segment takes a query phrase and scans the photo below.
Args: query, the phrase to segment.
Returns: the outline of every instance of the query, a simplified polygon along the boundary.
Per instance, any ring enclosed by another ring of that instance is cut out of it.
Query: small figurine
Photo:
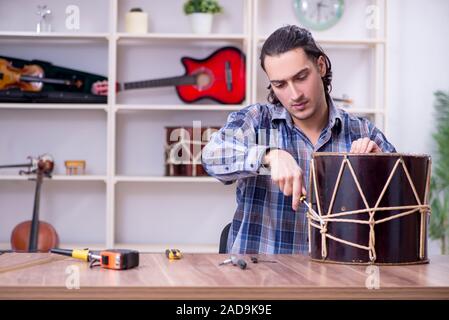
[[[86,162],[87,161],[81,160],[67,160],[66,162],[65,160],[66,174],[69,175],[81,175],[85,174]]]
[[[51,32],[51,24],[49,21],[49,17],[51,14],[51,10],[47,9],[47,5],[39,5],[37,6],[38,10],[36,13],[40,18],[40,19],[36,26],[36,31],[37,33],[46,32]]]

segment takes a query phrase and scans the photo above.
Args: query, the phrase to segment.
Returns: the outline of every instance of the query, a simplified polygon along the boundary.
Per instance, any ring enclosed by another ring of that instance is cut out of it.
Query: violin
[[[59,84],[70,86],[75,86],[79,89],[82,85],[82,81],[80,80],[56,79],[44,77],[44,71],[41,66],[34,64],[26,65],[21,68],[14,67],[11,62],[0,58],[0,90],[18,87],[21,91],[28,91],[37,92],[42,90],[44,83]]]
[[[43,221],[39,221],[39,213],[41,186],[44,176],[50,177],[54,167],[54,163],[50,155],[45,155],[35,159],[30,158],[31,160],[30,164],[26,164],[2,166],[0,168],[13,167],[30,167],[29,171],[21,171],[20,174],[29,174],[36,173],[36,184],[34,204],[32,220],[25,221],[18,224],[13,230],[11,236],[11,246],[14,251],[35,252],[47,252],[52,248],[59,247],[59,237],[54,227],[50,224]]]

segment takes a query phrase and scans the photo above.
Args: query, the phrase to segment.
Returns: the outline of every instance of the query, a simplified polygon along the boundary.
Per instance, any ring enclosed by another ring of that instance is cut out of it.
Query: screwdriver
[[[306,200],[306,196],[304,195],[303,194],[300,198],[300,202],[304,203],[309,210],[309,211],[313,217],[317,219],[320,223],[321,224],[323,224],[324,223],[322,218],[312,207]]]
[[[277,261],[271,260],[262,260],[255,256],[251,256],[250,258],[253,263],[265,262],[268,263],[277,263]]]
[[[237,257],[233,256],[231,256],[230,259],[227,259],[220,263],[219,265],[223,265],[231,263],[235,266],[238,265],[242,270],[246,269],[247,265],[247,263],[242,259],[237,259]]]

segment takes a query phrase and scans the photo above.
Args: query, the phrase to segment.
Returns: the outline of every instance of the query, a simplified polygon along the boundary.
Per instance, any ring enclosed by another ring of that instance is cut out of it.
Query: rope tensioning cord
[[[327,258],[327,251],[326,238],[355,247],[369,251],[370,262],[375,262],[376,258],[375,243],[375,235],[374,226],[378,224],[402,217],[419,211],[423,215],[430,214],[430,206],[427,204],[422,204],[419,198],[412,180],[402,157],[397,160],[390,174],[374,207],[370,208],[353,168],[346,155],[345,155],[340,168],[331,199],[327,214],[323,215],[321,211],[321,206],[319,200],[319,194],[317,188],[316,174],[314,160],[311,160],[311,164],[313,184],[317,202],[318,213],[313,209],[309,203],[305,201],[306,197],[302,196],[300,199],[308,208],[307,216],[309,220],[309,239],[311,239],[311,227],[319,229],[322,236],[322,258]],[[417,205],[386,207],[378,207],[397,169],[401,163],[417,203]],[[366,208],[366,209],[355,210],[331,214],[338,189],[342,176],[345,165],[347,165],[349,169]],[[366,224],[370,226],[368,246],[362,245],[341,239],[329,234],[327,228],[328,222],[341,222],[362,224]],[[375,221],[374,216],[377,211],[407,210],[412,209],[383,219]],[[420,237],[420,259],[424,259],[424,249],[425,223],[424,216],[421,220]],[[346,216],[361,213],[369,213],[369,220],[339,219],[334,218],[339,217]],[[430,180],[430,159],[427,173],[427,177],[424,202],[428,203],[428,192]],[[319,222],[319,225],[311,221]],[[311,251],[311,247],[309,243],[309,251]]]

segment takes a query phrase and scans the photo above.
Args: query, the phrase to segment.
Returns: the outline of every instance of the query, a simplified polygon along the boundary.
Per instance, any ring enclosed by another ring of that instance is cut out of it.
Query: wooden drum
[[[201,162],[201,155],[202,149],[209,141],[213,133],[214,133],[220,129],[217,127],[166,127],[166,136],[165,169],[165,176],[207,176]]]
[[[427,233],[430,210],[428,200],[431,166],[431,158],[426,155],[386,154],[314,153],[311,163],[310,180],[310,188],[307,196],[312,209],[307,212],[309,233],[309,251],[312,259],[327,262],[358,264],[414,264],[427,263]]]

